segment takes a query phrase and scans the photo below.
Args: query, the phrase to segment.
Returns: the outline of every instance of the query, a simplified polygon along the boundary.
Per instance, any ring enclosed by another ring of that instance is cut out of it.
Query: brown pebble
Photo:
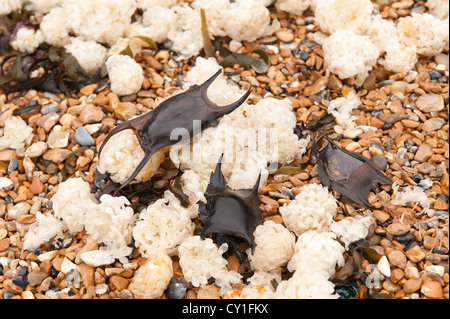
[[[41,271],[32,271],[27,275],[28,283],[32,286],[36,286],[41,284],[44,279],[48,277],[48,273]]]
[[[413,279],[409,279],[404,283],[403,288],[404,292],[408,294],[409,293],[413,293],[420,289],[420,288],[422,284],[422,278],[411,278]]]
[[[420,246],[417,245],[405,252],[406,255],[411,262],[416,263],[421,261],[424,259],[426,255]]]
[[[294,33],[291,32],[287,30],[281,30],[283,29],[276,31],[276,35],[278,39],[284,42],[291,42],[293,41],[295,37]]]
[[[399,268],[396,268],[391,271],[391,276],[390,278],[392,282],[397,283],[403,278],[405,274],[403,270]]]
[[[50,132],[50,131],[56,123],[58,123],[60,117],[59,116],[55,111],[52,111],[52,112],[45,115],[39,119],[37,121],[37,125],[45,130],[46,133]]]
[[[83,282],[86,288],[87,287],[94,286],[94,280],[95,268],[91,267],[84,263],[78,265],[78,271],[79,271],[82,278]]]
[[[5,238],[0,240],[0,252],[2,252],[6,251],[9,247],[10,242],[10,238]]]
[[[390,217],[391,216],[387,213],[383,211],[379,210],[374,210],[373,212],[373,216],[381,223],[383,223],[387,221]]]
[[[102,110],[102,109],[92,104],[89,104],[84,107],[79,116],[79,120],[81,121],[83,125],[88,124],[95,123],[99,123],[102,119],[106,117],[105,113]]]
[[[425,143],[421,145],[420,145],[414,157],[415,160],[419,162],[425,162],[433,155],[433,151],[431,146],[429,144]]]
[[[3,288],[4,288],[8,291],[14,294],[19,294],[23,292],[23,289],[20,287],[16,285],[12,282],[12,279],[7,279],[3,281]]]
[[[118,290],[120,291],[124,289],[128,286],[129,282],[129,280],[120,276],[116,275],[114,275],[109,279],[111,284]]]
[[[438,299],[443,298],[443,292],[442,285],[439,283],[435,281],[431,280],[424,282],[421,288],[421,291],[425,296],[429,298]]]
[[[47,160],[51,161],[57,164],[64,162],[69,155],[70,155],[71,151],[66,149],[51,149],[47,151],[43,156],[44,159]]]
[[[98,86],[96,83],[91,84],[87,85],[80,89],[80,93],[87,96],[91,95]]]
[[[400,250],[394,250],[386,257],[388,257],[390,264],[396,267],[403,269],[406,267],[407,261],[405,254]]]
[[[22,224],[31,224],[35,222],[36,222],[36,216],[31,214],[25,214],[17,217],[16,221]]]
[[[387,232],[393,235],[401,235],[405,234],[410,231],[411,227],[409,225],[405,225],[400,223],[391,223],[387,228]]]
[[[34,176],[30,186],[29,189],[32,194],[37,195],[43,192],[44,190],[44,183],[36,176]]]

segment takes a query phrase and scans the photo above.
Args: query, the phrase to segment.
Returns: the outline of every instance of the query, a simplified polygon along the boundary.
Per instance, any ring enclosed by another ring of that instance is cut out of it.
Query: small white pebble
[[[379,270],[384,276],[389,277],[391,276],[391,271],[389,262],[386,256],[382,256],[379,261],[378,260],[377,266]]]

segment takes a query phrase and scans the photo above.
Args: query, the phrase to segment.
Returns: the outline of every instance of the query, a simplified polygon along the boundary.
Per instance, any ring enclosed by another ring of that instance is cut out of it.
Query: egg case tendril
[[[138,174],[149,160],[154,153],[167,146],[175,144],[178,140],[171,139],[171,133],[174,129],[181,128],[185,129],[189,132],[189,136],[193,138],[194,130],[194,121],[200,121],[201,131],[216,124],[219,119],[224,115],[230,113],[243,104],[251,92],[251,88],[237,101],[225,106],[218,106],[210,100],[207,95],[207,89],[222,71],[220,68],[213,76],[200,85],[193,85],[185,92],[171,97],[164,101],[155,109],[139,117],[127,121],[115,127],[107,136],[101,146],[99,152],[99,158],[104,146],[112,136],[126,129],[132,129],[136,136],[141,147],[145,153],[144,157],[131,175],[117,190],[118,191],[130,183]]]

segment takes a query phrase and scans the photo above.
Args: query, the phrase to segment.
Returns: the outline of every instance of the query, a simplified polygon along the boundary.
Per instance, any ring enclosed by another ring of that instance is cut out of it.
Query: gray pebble
[[[165,289],[165,293],[168,299],[182,299],[184,298],[186,294],[187,288],[186,284],[185,284],[177,279],[176,277],[172,277],[166,290]]]
[[[60,108],[58,104],[50,103],[41,107],[41,111],[40,112],[44,115],[45,115],[54,111],[55,112],[60,112]]]
[[[371,160],[380,170],[384,171],[387,169],[388,161],[384,156],[378,155],[374,155]]]
[[[16,170],[18,168],[18,164],[19,164],[17,159],[13,157],[10,161],[8,166],[7,173],[8,175],[12,172]]]
[[[75,133],[75,139],[77,142],[78,143],[83,146],[91,146],[95,145],[95,141],[85,128],[82,126],[78,128]]]

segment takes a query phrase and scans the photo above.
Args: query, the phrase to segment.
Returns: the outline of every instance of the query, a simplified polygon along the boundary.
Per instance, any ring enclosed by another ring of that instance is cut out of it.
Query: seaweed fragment
[[[196,133],[216,124],[219,119],[224,115],[230,113],[243,104],[251,92],[251,88],[238,100],[226,106],[219,107],[214,103],[210,101],[207,95],[207,90],[210,85],[222,71],[221,69],[201,85],[194,85],[190,87],[188,91],[173,96],[164,101],[154,110],[145,114],[122,123],[114,128],[108,135],[103,142],[98,153],[100,157],[104,146],[112,136],[126,129],[132,129],[136,136],[141,147],[145,153],[143,158],[129,178],[120,186],[118,190],[132,182],[154,153],[163,148],[177,143],[179,140],[173,137],[177,131],[182,137],[188,134],[190,139]],[[196,123],[199,123],[199,131]]]
[[[335,143],[325,136],[328,142],[326,146],[319,150],[314,134],[312,144],[312,150],[317,160],[319,176],[323,185],[338,192],[359,204],[365,207],[373,209],[374,207],[369,203],[368,198],[369,193],[378,183],[383,184],[392,184],[391,180],[369,160],[360,154],[338,147]]]
[[[249,52],[241,53],[232,52],[232,51],[221,45],[219,41],[214,41],[214,49],[218,51],[223,58],[219,63],[222,67],[231,67],[236,63],[245,68],[246,69],[253,68],[256,72],[261,74],[267,72],[270,61],[269,56],[266,51],[260,48],[255,49]],[[252,54],[258,55],[261,59],[252,56]]]
[[[203,239],[210,234],[215,235],[215,241],[220,244],[225,243],[229,244],[230,249],[236,251],[239,244],[244,243],[250,244],[252,251],[255,245],[253,235],[254,230],[262,223],[262,216],[259,207],[259,197],[258,188],[261,175],[259,175],[257,181],[252,189],[243,189],[235,190],[227,186],[227,182],[221,170],[222,160],[223,154],[219,160],[215,170],[211,175],[209,184],[205,193],[206,203],[199,201],[199,217],[203,224],[203,228],[200,235]]]
[[[14,92],[24,90],[34,89],[56,93],[64,93],[68,96],[72,93],[77,92],[83,87],[88,84],[96,83],[100,85],[108,81],[108,77],[105,68],[99,68],[95,74],[88,74],[78,63],[76,59],[72,55],[61,48],[49,48],[45,46],[41,46],[34,54],[27,55],[19,54],[15,54],[5,57],[0,65],[0,89],[10,92]]]
[[[210,36],[208,29],[208,25],[207,23],[205,10],[202,7],[200,11],[201,15],[201,29],[203,42],[205,54],[208,57],[214,57],[214,48],[211,41]]]
[[[158,52],[158,48],[156,44],[151,38],[143,36],[135,36],[129,40],[127,45],[125,49],[124,49],[118,54],[127,55],[132,58],[134,58],[136,49],[140,48],[143,46],[142,42],[145,42],[150,48],[156,52]],[[138,41],[138,43],[135,42]]]

